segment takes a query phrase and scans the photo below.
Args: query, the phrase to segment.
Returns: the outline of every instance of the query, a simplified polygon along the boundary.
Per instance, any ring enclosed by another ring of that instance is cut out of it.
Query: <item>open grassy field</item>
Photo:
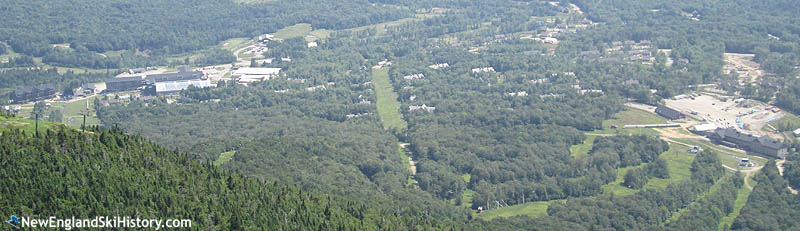
[[[631,166],[623,168],[617,170],[617,177],[615,181],[605,185],[601,186],[604,194],[609,194],[613,193],[616,196],[626,196],[631,195],[639,191],[638,189],[632,189],[622,185],[624,181],[624,177],[627,172],[631,170],[644,167],[647,164],[643,164],[636,166]]]
[[[297,24],[292,26],[287,27],[277,31],[274,35],[277,38],[286,39],[305,36],[311,32],[312,30],[312,24],[302,23],[301,24]]]
[[[651,189],[660,188],[665,188],[668,184],[677,183],[689,179],[691,175],[691,163],[694,161],[695,155],[688,153],[686,148],[683,146],[675,144],[670,144],[670,149],[666,152],[661,154],[658,158],[666,160],[668,165],[669,178],[664,179],[656,178],[651,178],[645,188]]]
[[[321,39],[326,39],[330,34],[334,32],[333,30],[328,30],[324,29],[316,30],[313,29],[311,24],[304,23],[298,24],[284,28],[276,32],[274,35],[277,38],[285,39],[299,37],[304,37],[306,41],[310,42],[315,41]]]
[[[603,121],[602,126],[603,130],[595,130],[586,134],[612,134],[635,135],[658,135],[658,133],[652,129],[646,128],[623,129],[623,125],[642,124],[661,124],[668,123],[667,119],[646,111],[629,107],[625,107],[625,110],[614,114],[612,119]],[[612,129],[612,125],[619,127],[616,129]]]
[[[98,125],[101,123],[94,113],[94,99],[99,96],[95,95],[82,99],[69,102],[50,102],[51,108],[45,111],[39,121],[44,121],[48,119],[51,111],[56,110],[61,110],[64,120],[60,123],[76,128],[80,128],[83,123],[83,117],[82,113],[86,108],[86,102],[89,101],[90,116],[87,116],[86,121],[86,126]],[[19,117],[27,118],[31,118],[33,103],[28,103],[30,104],[22,105],[22,109],[18,114]]]
[[[243,47],[247,46],[247,45],[250,40],[249,38],[233,38],[220,42],[218,45],[220,48],[229,50],[232,52]]]
[[[311,41],[315,41],[319,39],[325,39],[329,37],[331,33],[335,32],[331,30],[321,29],[319,30],[313,30],[308,34],[314,37],[306,37],[306,40],[310,42]]]
[[[388,74],[388,69],[380,69],[378,70],[373,70],[373,83],[375,86],[377,97],[377,108],[380,119],[385,129],[405,129],[407,125],[405,121],[404,122],[399,111],[400,104],[397,100],[397,95],[393,90]]]
[[[22,117],[12,117],[0,116],[0,133],[7,129],[19,129],[23,131],[27,134],[35,134],[36,125],[34,120],[26,119]],[[42,132],[47,129],[50,129],[59,126],[64,126],[57,123],[47,122],[40,120],[39,123],[39,131]]]
[[[99,119],[96,116],[94,108],[94,99],[98,96],[92,96],[87,98],[67,103],[63,105],[64,123],[70,126],[80,128],[83,122],[82,112],[85,111],[87,101],[89,108],[90,116],[87,116],[86,121],[87,126],[95,125],[99,125],[100,123]]]
[[[598,136],[594,136],[588,135],[585,140],[583,144],[574,145],[570,147],[570,153],[573,158],[579,158],[584,155],[588,154],[588,152],[592,149],[594,141],[597,137]]]
[[[533,202],[511,206],[485,211],[479,214],[478,218],[486,220],[491,220],[498,217],[511,217],[521,215],[532,217],[536,217],[546,215],[548,206],[554,202],[563,203],[564,200],[554,200],[552,201],[543,201]]]
[[[614,115],[614,118],[603,122],[603,128],[610,128],[611,124],[617,125],[620,127],[627,124],[661,124],[668,123],[668,120],[655,114],[643,110],[627,107],[624,110]]]
[[[226,163],[232,159],[236,152],[237,151],[228,151],[230,152],[225,152],[220,154],[218,158],[218,159],[213,162],[213,165],[218,166],[220,166]]]
[[[691,164],[694,159],[695,155],[688,153],[683,146],[675,144],[670,144],[670,149],[659,156],[659,158],[667,161],[670,177],[665,179],[651,177],[643,188],[644,189],[664,189],[670,184],[675,184],[685,180],[688,180],[691,175]],[[646,164],[636,166],[632,166],[620,169],[617,172],[617,177],[616,181],[610,183],[602,186],[604,194],[608,194],[613,193],[618,196],[624,196],[631,195],[641,190],[642,189],[631,189],[622,185],[626,173],[632,169],[645,167]]]
[[[717,153],[723,165],[727,166],[731,168],[738,168],[738,164],[740,163],[740,158],[750,158],[751,161],[756,163],[756,166],[762,166],[767,162],[767,158],[759,156],[746,154],[729,150],[729,149],[722,147],[716,145],[707,140],[689,139],[685,139],[679,138],[674,140],[684,143],[701,147],[705,150],[711,150]]]

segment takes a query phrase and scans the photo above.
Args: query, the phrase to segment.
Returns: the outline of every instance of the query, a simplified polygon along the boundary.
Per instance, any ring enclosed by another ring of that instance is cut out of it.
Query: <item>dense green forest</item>
[[[288,184],[248,177],[236,172],[212,166],[210,162],[195,160],[183,153],[168,150],[137,136],[124,135],[120,130],[89,129],[86,133],[62,127],[44,131],[37,137],[17,129],[5,129],[0,137],[3,158],[0,176],[4,179],[0,188],[0,208],[10,214],[21,216],[55,216],[59,218],[101,216],[136,216],[146,218],[171,218],[192,220],[191,230],[251,230],[268,228],[272,230],[435,230],[446,225],[425,217],[399,216],[393,209],[368,206],[361,202],[345,200],[329,195],[309,192]]]
[[[694,230],[795,230],[797,199],[785,185],[800,186],[800,166],[796,150],[792,148],[783,179],[772,161],[748,180],[744,173],[731,173],[721,166],[731,158],[712,149],[689,155],[653,130],[627,135],[613,119],[631,102],[656,105],[672,97],[740,76],[723,72],[723,53],[749,53],[777,85],[720,86],[729,93],[770,103],[799,114],[800,83],[797,79],[800,46],[799,7],[792,0],[646,1],[623,0],[516,1],[431,0],[171,1],[93,0],[77,4],[69,1],[5,1],[0,10],[10,21],[0,26],[0,54],[15,52],[0,67],[0,98],[15,88],[55,82],[61,91],[101,80],[128,67],[231,64],[240,60],[219,43],[232,38],[249,38],[305,22],[325,32],[320,38],[305,35],[269,42],[265,51],[253,55],[275,60],[260,66],[282,69],[276,78],[245,85],[221,79],[214,88],[190,88],[168,97],[138,97],[112,104],[99,97],[93,104],[103,127],[81,132],[55,128],[36,138],[19,131],[2,132],[5,166],[26,166],[0,170],[12,180],[3,190],[4,208],[29,214],[120,211],[193,218],[201,229],[230,230],[264,228],[309,230]],[[533,203],[548,203],[543,215],[485,219],[477,212]],[[375,89],[389,90],[402,125],[386,130],[376,102],[384,99]],[[648,188],[649,182],[675,179],[671,172],[676,163],[663,159],[665,152],[693,156],[683,180]],[[82,203],[47,209],[40,204],[55,200],[100,202],[101,206],[86,209]],[[734,212],[740,189],[755,187],[737,218]],[[108,70],[97,74],[60,73],[49,66]],[[388,73],[389,83],[379,87],[373,80],[376,71]],[[616,183],[632,193],[621,196],[604,188]],[[51,187],[21,179],[43,179],[57,183]],[[22,188],[42,190],[30,198],[22,196]],[[126,183],[146,185],[135,191],[121,186]],[[144,202],[119,201],[123,197],[144,197]],[[570,151],[574,146],[587,147],[582,155]],[[721,222],[729,214],[735,222]],[[55,198],[40,193],[58,192]],[[318,47],[307,44],[314,38]],[[25,201],[18,206],[10,200]]]
[[[43,58],[44,63],[70,67],[107,68],[134,67],[164,62],[151,58],[200,50],[230,38],[255,36],[276,31],[282,28],[299,23],[310,23],[317,29],[343,29],[390,21],[409,16],[411,12],[405,8],[376,6],[365,0],[351,1],[308,0],[300,1],[251,1],[245,4],[231,0],[219,1],[127,1],[86,1],[78,4],[68,1],[3,1],[0,14],[10,19],[0,27],[0,41],[6,41],[15,52]],[[127,51],[123,57],[117,58],[98,55],[107,51]],[[50,44],[69,44],[70,49],[54,47]]]
[[[731,227],[731,230],[789,230],[794,229],[800,225],[797,218],[800,210],[800,204],[797,196],[791,193],[787,187],[787,182],[779,173],[774,161],[769,161],[759,174],[754,179],[759,183],[755,187],[746,205]],[[796,181],[797,170],[793,170],[795,173],[790,175],[790,179]]]

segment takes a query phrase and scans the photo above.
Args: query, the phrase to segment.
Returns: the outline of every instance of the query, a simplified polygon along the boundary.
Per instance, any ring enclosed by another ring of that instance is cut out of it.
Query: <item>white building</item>
[[[795,136],[796,136],[800,137],[800,129],[798,129],[793,132]]]
[[[558,44],[558,39],[551,37],[546,37],[542,39],[543,42],[547,44]]]
[[[491,72],[495,72],[495,69],[492,67],[485,67],[481,68],[476,68],[472,69],[472,72],[475,73],[482,73],[487,72],[485,73]]]
[[[165,94],[175,93],[188,88],[189,86],[193,86],[198,88],[213,87],[213,86],[208,79],[203,80],[199,79],[193,80],[185,80],[173,81],[157,82],[153,85],[155,85],[156,94],[160,95]],[[121,95],[120,98],[124,98]],[[129,95],[126,97],[130,97]]]
[[[231,77],[236,79],[240,82],[247,83],[253,82],[257,82],[271,79],[277,77],[280,73],[281,68],[263,68],[243,67],[245,68],[240,68],[233,73]]]
[[[424,74],[420,73],[419,74],[415,74],[409,75],[403,77],[404,79],[409,80],[421,79],[425,77]]]
[[[712,132],[718,128],[719,127],[715,124],[713,123],[709,123],[707,124],[697,125],[691,128],[692,131],[699,132]]]
[[[318,45],[318,43],[316,42],[309,42],[307,45],[308,49],[309,48],[317,47]]]
[[[428,112],[432,112],[437,109],[434,107],[428,106],[425,104],[424,104],[420,106],[409,106],[409,111],[422,110],[424,110]]]
[[[528,96],[528,93],[524,91],[519,91],[521,92],[516,92],[506,93],[506,95],[511,96]]]
[[[437,70],[440,69],[444,68],[449,67],[449,64],[447,63],[437,63],[439,64],[434,64],[429,66],[429,68]]]

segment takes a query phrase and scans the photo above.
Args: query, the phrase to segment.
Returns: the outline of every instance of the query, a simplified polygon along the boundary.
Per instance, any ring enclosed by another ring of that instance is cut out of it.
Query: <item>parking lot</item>
[[[781,111],[776,113],[771,110],[767,110],[767,108],[774,109],[763,103],[752,100],[732,100],[723,101],[714,96],[704,95],[700,95],[695,97],[685,96],[680,96],[675,99],[666,99],[667,106],[680,111],[697,120],[711,122],[722,128],[729,127],[733,127],[746,133],[757,135],[767,135],[760,129],[771,120],[781,118],[785,113]]]

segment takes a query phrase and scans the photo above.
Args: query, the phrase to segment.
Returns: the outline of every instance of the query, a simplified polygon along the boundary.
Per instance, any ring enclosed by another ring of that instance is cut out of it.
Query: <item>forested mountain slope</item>
[[[362,203],[343,200],[322,194],[310,193],[287,184],[260,180],[212,166],[211,163],[194,160],[181,153],[168,150],[137,136],[126,135],[115,129],[108,130],[92,129],[84,133],[63,127],[41,132],[38,138],[17,129],[4,129],[0,138],[0,153],[2,157],[0,172],[0,210],[8,215],[25,216],[54,216],[59,217],[128,216],[132,217],[190,219],[194,222],[191,230],[387,230],[432,229],[440,224],[432,220],[407,216],[399,217],[389,209],[366,206]]]
[[[789,230],[796,229],[800,224],[800,198],[796,195],[792,194],[787,187],[787,181],[780,174],[779,170],[776,166],[774,161],[769,161],[755,179],[758,182],[741,213],[731,226],[731,230]],[[792,161],[790,169],[783,172],[788,176],[790,181],[797,181],[797,172],[796,161]],[[791,159],[797,159],[796,155]]]
[[[0,27],[0,41],[8,41],[16,52],[42,57],[53,50],[48,44],[65,43],[76,43],[90,51],[101,52],[112,50],[152,50],[154,54],[171,54],[201,49],[232,37],[250,37],[269,32],[274,32],[281,28],[299,23],[311,23],[315,28],[328,29],[339,29],[356,27],[400,18],[410,14],[407,10],[374,6],[365,0],[351,1],[308,1],[249,1],[253,4],[245,4],[231,0],[216,1],[210,0],[195,1],[187,0],[172,1],[150,0],[141,1],[123,0],[108,1],[100,0],[81,1],[79,5],[67,0],[48,1],[44,0],[22,1],[1,1],[0,13],[6,20]]]

